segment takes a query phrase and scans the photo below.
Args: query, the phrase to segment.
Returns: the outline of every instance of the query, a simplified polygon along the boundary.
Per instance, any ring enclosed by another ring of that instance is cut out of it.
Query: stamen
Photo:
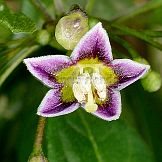
[[[86,98],[84,92],[80,86],[79,84],[75,83],[73,85],[73,92],[75,97],[78,101],[78,102],[82,103],[86,101]]]
[[[94,70],[94,74],[93,72],[91,77],[88,71],[81,67],[80,70],[80,74],[82,74],[78,76],[73,85],[73,92],[76,99],[81,103],[85,103],[85,109],[86,111],[91,113],[96,111],[98,109],[98,105],[95,102],[94,96],[95,94],[93,93],[92,84],[93,86],[97,92],[97,94],[100,100],[104,101],[106,98],[106,85],[105,81],[101,75],[99,74],[99,70],[97,69],[92,69]]]
[[[94,87],[97,91],[98,96],[99,96],[102,101],[106,99],[106,85],[105,81],[102,76],[98,73],[93,73],[92,77],[91,81],[92,79],[92,83]]]
[[[91,86],[91,84],[90,75],[87,73],[83,73],[82,75],[78,76],[73,85],[73,92],[75,97],[78,101],[78,102],[82,103],[86,101],[86,93],[87,95],[89,90]]]

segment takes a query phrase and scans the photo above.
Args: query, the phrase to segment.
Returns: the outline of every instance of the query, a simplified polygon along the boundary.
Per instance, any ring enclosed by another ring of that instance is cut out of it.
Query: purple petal
[[[25,63],[28,69],[33,75],[46,85],[51,88],[54,88],[56,85],[57,84],[55,80],[54,73],[60,70],[69,66],[70,64],[70,58],[68,56],[58,55],[53,55],[49,56],[45,56],[33,58],[30,58],[24,59],[24,63]]]
[[[131,60],[127,59],[115,59],[117,60],[113,60],[111,64],[112,66],[119,78],[119,80],[117,84],[113,86],[116,89],[120,90],[126,87],[136,81],[140,78],[149,70],[150,66],[148,65],[141,64]]]
[[[96,25],[88,32],[82,38],[72,53],[73,54],[71,56],[72,60],[78,61],[87,58],[97,58],[100,60],[106,62],[104,63],[108,63],[113,59],[112,54],[110,43],[107,33],[103,28],[101,23],[99,23]]]
[[[121,113],[121,99],[120,92],[118,91],[113,90],[109,89],[108,92],[108,98],[106,102],[102,105],[99,106],[97,111],[94,113],[92,114],[100,118],[105,120],[110,121],[118,119]]]
[[[37,114],[41,116],[48,117],[53,117],[63,115],[70,113],[74,111],[79,107],[79,103],[72,102],[68,103],[63,103],[61,99],[61,96],[60,89],[53,89],[49,91],[48,91],[46,95],[40,105],[38,109],[38,110]]]

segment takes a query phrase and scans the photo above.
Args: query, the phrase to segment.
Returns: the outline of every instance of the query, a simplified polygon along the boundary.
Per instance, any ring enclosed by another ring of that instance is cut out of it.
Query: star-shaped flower
[[[103,28],[100,22],[89,31],[83,36],[73,51],[70,57],[62,55],[55,55],[32,58],[25,59],[24,61],[29,71],[37,78],[41,81],[47,86],[51,88],[44,98],[39,107],[37,114],[41,116],[48,117],[52,117],[67,114],[72,112],[81,107],[90,113],[98,117],[108,121],[114,120],[118,119],[121,113],[121,97],[119,91],[131,84],[143,76],[149,69],[149,65],[141,64],[128,59],[117,59],[113,60],[111,48],[108,36],[106,32]]]

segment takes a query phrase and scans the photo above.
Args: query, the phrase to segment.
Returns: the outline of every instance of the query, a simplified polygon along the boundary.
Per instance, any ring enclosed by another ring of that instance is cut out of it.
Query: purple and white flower
[[[114,120],[118,119],[121,113],[121,97],[119,91],[131,84],[142,77],[149,69],[149,65],[141,64],[128,59],[117,59],[113,60],[112,52],[111,47],[108,36],[106,32],[103,28],[100,22],[89,31],[83,36],[73,51],[70,57],[62,55],[58,55],[46,56],[34,58],[28,58],[24,60],[24,62],[31,73],[38,79],[51,89],[46,95],[40,105],[37,114],[41,116],[48,117],[52,117],[67,114],[72,112],[81,107],[90,113],[98,117],[108,121]]]

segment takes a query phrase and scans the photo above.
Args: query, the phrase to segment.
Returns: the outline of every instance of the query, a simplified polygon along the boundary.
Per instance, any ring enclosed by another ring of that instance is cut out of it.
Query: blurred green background
[[[133,58],[138,57],[145,58],[151,66],[152,70],[159,74],[145,81],[139,81],[121,91],[122,97],[122,113],[120,119],[116,121],[107,122],[90,115],[81,109],[71,114],[54,118],[49,118],[47,121],[44,139],[43,152],[50,162],[162,162],[162,89],[159,88],[162,72],[162,0],[115,0],[89,0],[64,0],[60,1],[54,0],[43,0],[39,1],[49,14],[52,19],[58,19],[63,13],[67,13],[72,4],[78,4],[85,9],[90,17],[97,18],[102,21],[108,31],[110,30],[110,38],[115,58]],[[57,44],[53,39],[47,44],[42,46],[39,41],[35,41],[36,32],[32,33],[35,29],[32,23],[36,24],[36,29],[40,30],[45,25],[46,17],[41,11],[38,6],[34,5],[32,0],[6,0],[5,3],[12,12],[17,13],[21,12],[29,18],[31,23],[23,18],[23,23],[17,14],[13,23],[10,14],[6,12],[8,16],[5,21],[2,3],[0,6],[0,98],[0,162],[26,162],[32,150],[37,125],[38,117],[36,114],[37,108],[43,97],[49,89],[38,81],[27,71],[25,66],[22,62],[23,58],[27,57],[56,54],[66,54],[66,51]],[[156,89],[157,87],[158,91],[150,93],[151,89]],[[53,26],[47,29],[53,30]],[[24,31],[20,35],[19,31]],[[12,22],[10,24],[5,22]]]

